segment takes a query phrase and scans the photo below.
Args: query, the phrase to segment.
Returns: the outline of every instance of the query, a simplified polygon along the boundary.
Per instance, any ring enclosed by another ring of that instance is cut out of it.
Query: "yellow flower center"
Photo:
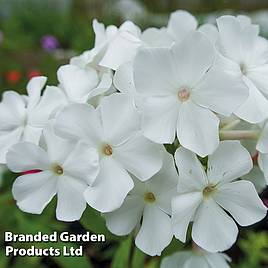
[[[203,190],[203,196],[206,198],[208,198],[212,196],[215,192],[217,188],[216,189],[216,185],[210,185],[206,186]]]
[[[64,172],[62,167],[60,165],[56,164],[52,166],[52,171],[57,175],[63,175]]]
[[[109,144],[105,144],[102,149],[103,153],[108,156],[111,156],[113,154],[113,150],[111,146]]]
[[[145,202],[150,203],[156,202],[155,201],[156,199],[154,193],[150,192],[146,192],[148,193],[145,193],[144,198]]]

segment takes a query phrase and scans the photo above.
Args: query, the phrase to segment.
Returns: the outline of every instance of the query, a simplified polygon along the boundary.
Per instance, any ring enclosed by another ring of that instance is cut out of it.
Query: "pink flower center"
[[[183,89],[178,92],[178,97],[180,101],[184,102],[188,100],[190,96],[190,93],[187,89]]]

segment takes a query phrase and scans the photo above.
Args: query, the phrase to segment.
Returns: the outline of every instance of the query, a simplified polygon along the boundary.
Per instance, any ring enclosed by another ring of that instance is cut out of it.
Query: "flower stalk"
[[[259,130],[221,130],[219,134],[220,136],[220,140],[256,140],[259,138],[260,132]]]

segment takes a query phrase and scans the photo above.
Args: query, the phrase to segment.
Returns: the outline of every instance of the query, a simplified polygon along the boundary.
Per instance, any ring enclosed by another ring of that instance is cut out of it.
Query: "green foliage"
[[[118,248],[115,253],[114,258],[113,257],[111,268],[122,268],[129,267],[129,260],[133,243],[132,237],[130,236],[125,240],[124,240],[120,243]]]
[[[241,268],[257,268],[264,267],[263,265],[268,263],[268,233],[265,231],[257,233],[253,232],[249,232],[247,233],[247,237],[245,239],[241,239],[238,244],[243,252],[243,257],[240,262],[239,266],[235,266]]]

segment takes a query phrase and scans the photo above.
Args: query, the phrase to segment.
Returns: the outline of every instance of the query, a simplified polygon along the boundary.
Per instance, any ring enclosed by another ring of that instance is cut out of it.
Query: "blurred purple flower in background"
[[[60,45],[58,40],[55,36],[51,35],[44,35],[41,39],[41,44],[43,49],[49,52],[54,50],[58,48],[59,48]]]

